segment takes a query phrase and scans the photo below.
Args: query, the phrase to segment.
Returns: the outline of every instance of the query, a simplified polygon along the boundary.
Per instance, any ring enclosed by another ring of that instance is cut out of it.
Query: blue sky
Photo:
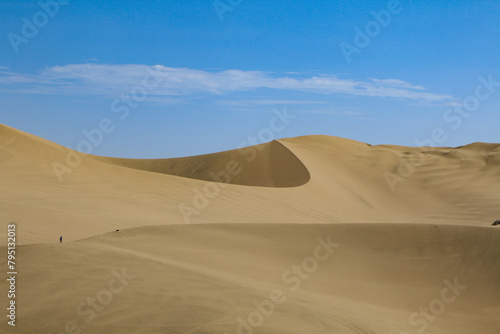
[[[250,137],[266,132],[277,112],[293,115],[287,125],[272,133],[275,138],[322,134],[344,137],[374,144],[393,144],[415,146],[422,142],[445,146],[457,146],[477,141],[500,142],[500,3],[496,1],[286,1],[259,2],[245,0],[155,1],[73,1],[69,0],[13,1],[0,1],[0,122],[73,148],[86,138],[82,131],[92,131],[104,120],[110,120],[112,129],[93,144],[92,154],[142,158],[187,156],[237,148]]]

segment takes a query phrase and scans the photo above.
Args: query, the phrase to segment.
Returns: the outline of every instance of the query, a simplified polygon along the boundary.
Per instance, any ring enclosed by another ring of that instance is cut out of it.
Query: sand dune
[[[53,242],[62,234],[70,241],[123,228],[154,225],[197,223],[419,223],[488,226],[499,216],[500,188],[500,144],[477,143],[458,148],[415,148],[383,145],[373,146],[345,139],[325,136],[309,136],[282,140],[245,149],[244,154],[237,150],[202,156],[174,159],[140,160],[97,157],[75,152],[50,142],[2,125],[0,129],[1,143],[1,180],[4,190],[0,195],[4,220],[22,222],[23,228],[19,237],[21,244]],[[61,182],[53,169],[55,164],[71,171],[61,175]],[[229,185],[208,181],[211,173],[221,180],[229,180]],[[183,215],[180,206],[192,211]]]
[[[284,139],[248,148],[187,158],[142,160],[101,157],[78,153],[38,137],[0,125],[1,223],[15,222],[18,226],[19,280],[18,333],[65,332],[65,326],[90,333],[499,333],[500,229],[489,225],[500,216],[500,144],[477,143],[455,148],[407,147],[387,145],[374,146],[338,137],[310,136]],[[5,254],[6,226],[0,230],[0,251]],[[1,280],[0,291],[7,291],[6,280]],[[89,307],[93,297],[101,301]],[[64,244],[58,244],[60,234],[64,236]]]
[[[242,149],[184,158],[162,159],[126,159],[90,156],[92,159],[120,166],[141,170],[207,181],[216,181],[239,185],[277,187],[291,187],[303,185],[310,179],[309,172],[299,159],[278,141],[273,141],[268,143]],[[228,169],[236,174],[227,180],[217,175],[219,171],[225,171]]]

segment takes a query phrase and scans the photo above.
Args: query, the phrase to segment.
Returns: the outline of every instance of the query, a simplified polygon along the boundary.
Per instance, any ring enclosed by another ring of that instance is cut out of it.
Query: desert
[[[1,129],[2,220],[16,224],[18,264],[16,332],[28,333],[358,333],[496,333],[500,329],[498,319],[500,229],[490,224],[497,218],[500,193],[500,144],[476,143],[456,148],[415,148],[385,145],[375,146],[330,136],[311,136],[283,139],[245,149],[256,153],[254,158],[237,150],[177,159],[119,159],[79,154],[82,163],[60,183],[52,167],[53,161],[64,161],[67,148],[3,125]],[[398,165],[418,156],[419,165],[391,190],[387,172],[399,176]],[[210,172],[217,174],[227,183],[210,180]],[[0,238],[7,240],[7,226],[2,227]],[[7,281],[3,280],[0,289],[8,290]],[[200,203],[192,202],[198,193]]]
[[[1,0],[0,5],[0,315],[0,334],[500,334],[500,1],[472,1],[352,0],[348,1],[150,0]]]

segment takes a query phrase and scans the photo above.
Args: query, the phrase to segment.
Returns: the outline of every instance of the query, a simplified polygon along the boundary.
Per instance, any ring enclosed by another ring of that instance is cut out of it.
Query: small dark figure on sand
[[[62,236],[60,236],[60,243],[62,243]]]

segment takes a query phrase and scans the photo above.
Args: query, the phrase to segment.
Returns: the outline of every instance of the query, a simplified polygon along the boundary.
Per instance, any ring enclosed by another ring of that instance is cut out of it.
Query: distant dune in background
[[[0,250],[5,255],[6,223],[16,222],[18,231],[19,290],[18,333],[63,333],[68,322],[74,321],[82,333],[418,333],[500,333],[500,227],[490,226],[500,215],[500,144],[477,143],[455,148],[410,147],[367,144],[331,136],[308,136],[283,139],[243,149],[191,157],[167,159],[119,159],[82,154],[7,126],[0,125],[0,160],[2,228],[0,232]],[[100,294],[123,267],[132,278],[93,314],[87,300]],[[280,304],[270,297],[275,289],[282,291]],[[0,291],[7,291],[6,280],[0,281]]]

